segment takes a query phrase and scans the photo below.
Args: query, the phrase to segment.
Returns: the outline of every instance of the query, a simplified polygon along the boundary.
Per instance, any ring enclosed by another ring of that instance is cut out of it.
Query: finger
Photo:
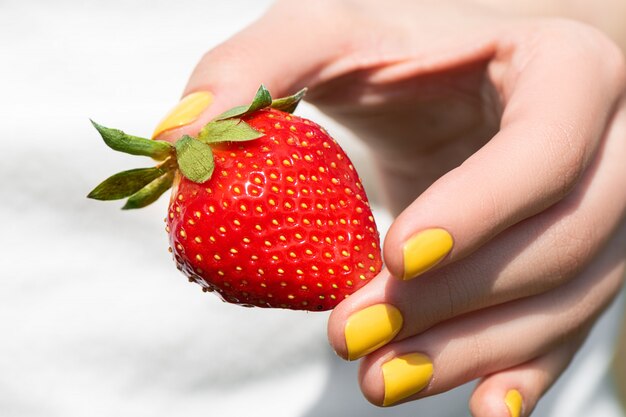
[[[593,163],[574,192],[561,202],[545,211],[510,228],[461,261],[427,273],[420,279],[406,282],[397,280],[385,270],[369,284],[336,307],[329,320],[329,340],[334,349],[344,358],[355,359],[373,351],[392,339],[401,340],[420,333],[436,324],[460,315],[521,298],[543,293],[566,283],[581,272],[605,245],[622,220],[626,209],[626,189],[623,185],[626,169],[623,161],[626,155],[626,106],[617,113]],[[382,322],[377,332],[371,322]],[[385,304],[385,308],[367,308]]]
[[[578,349],[581,343],[571,342],[552,351],[538,358],[512,368],[487,376],[477,386],[470,399],[470,409],[473,417],[525,417],[530,415],[541,398],[556,381],[567,367]]]
[[[375,404],[387,406],[444,392],[467,382],[529,361],[568,341],[579,339],[616,295],[622,283],[626,262],[623,255],[626,244],[626,226],[610,242],[608,247],[585,272],[565,286],[547,293],[484,310],[451,320],[436,326],[417,336],[387,345],[362,360],[359,377],[361,388],[366,398]]]
[[[232,107],[250,102],[260,84],[265,84],[275,98],[288,95],[305,86],[314,84],[319,71],[336,57],[342,48],[342,39],[337,32],[338,25],[334,16],[325,16],[319,19],[305,31],[301,30],[304,18],[313,19],[320,11],[306,4],[298,5],[299,13],[292,12],[293,4],[279,3],[268,11],[263,17],[228,40],[205,54],[195,68],[183,93],[183,98],[163,119],[155,129],[153,137],[163,140],[174,141],[184,134],[194,135],[214,116]]]
[[[624,85],[625,73],[621,52],[602,35],[578,24],[558,22],[532,33],[524,32],[525,42],[517,45],[515,39],[506,39],[499,54],[510,53],[510,58],[496,56],[489,68],[496,87],[500,89],[505,106],[499,133],[464,163],[438,180],[400,215],[389,230],[384,245],[384,261],[394,276],[410,279],[438,265],[442,266],[465,256],[505,229],[525,218],[542,211],[567,195],[580,178],[595,152]],[[538,42],[528,42],[528,36],[538,38]],[[577,71],[563,71],[575,66]]]

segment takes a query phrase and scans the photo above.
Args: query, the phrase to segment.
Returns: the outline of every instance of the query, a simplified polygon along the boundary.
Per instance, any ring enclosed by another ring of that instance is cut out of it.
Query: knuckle
[[[505,201],[499,196],[500,190],[486,189],[484,193],[484,198],[481,199],[481,211],[482,215],[481,219],[483,223],[480,226],[482,230],[486,230],[493,229],[494,224],[502,224],[508,213],[509,207],[505,207]]]
[[[577,272],[581,271],[593,255],[593,243],[595,239],[594,233],[591,227],[574,227],[568,222],[562,222],[557,226],[550,229],[553,250],[548,252],[552,260],[546,260],[552,263],[553,267],[549,272],[552,287],[562,285],[568,282],[575,276]],[[586,224],[583,220],[580,224]]]
[[[465,342],[465,347],[464,351],[470,354],[468,357],[473,359],[466,363],[461,376],[462,380],[470,380],[475,378],[484,374],[486,369],[491,369],[494,365],[494,359],[493,344],[489,338],[483,334],[475,334],[467,338]]]
[[[583,132],[576,128],[574,123],[567,123],[563,122],[556,126],[552,136],[554,139],[553,149],[554,157],[552,160],[560,162],[554,165],[557,172],[555,176],[558,180],[555,185],[557,188],[557,198],[560,200],[570,193],[582,176],[586,168],[588,156],[587,141]]]
[[[470,259],[465,259],[462,261],[445,267],[441,269],[441,291],[446,293],[446,315],[444,319],[455,317],[477,309],[481,307],[485,304],[485,296],[492,297],[493,293],[485,294],[484,281],[480,279],[462,279],[465,277],[480,277],[484,272],[484,264],[477,264]]]
[[[500,363],[495,355],[493,341],[488,335],[483,332],[463,332],[461,335],[455,333],[454,337],[449,337],[444,340],[438,340],[436,344],[436,349],[439,360],[437,365],[442,375],[449,375],[445,380],[438,380],[438,390],[448,390],[461,381],[469,381],[494,371]]]
[[[479,309],[488,304],[494,295],[490,288],[486,288],[483,280],[463,279],[465,277],[479,277],[484,271],[484,265],[465,261],[461,263],[455,263],[429,273],[414,283],[413,291],[408,291],[402,295],[400,303],[406,306],[406,316],[411,318],[405,325],[410,334],[419,334],[442,322],[475,310]],[[416,299],[415,293],[427,295]]]
[[[435,278],[438,288],[437,292],[439,296],[437,298],[440,305],[440,315],[439,319],[454,317],[457,313],[456,301],[457,295],[456,295],[452,284],[453,280],[449,273],[449,268],[443,268],[437,272],[437,276]]]
[[[446,284],[447,279],[437,275],[436,277],[428,276],[424,276],[422,281],[419,287],[419,293],[428,294],[428,296],[416,298],[414,295],[417,291],[405,294],[410,298],[405,300],[406,307],[406,317],[410,317],[410,320],[406,320],[405,325],[408,329],[411,335],[420,334],[447,318],[452,317],[451,313],[453,310],[450,299],[449,288]]]
[[[440,323],[471,310],[471,296],[472,292],[467,289],[465,284],[458,277],[458,267],[451,265],[426,274],[418,280],[411,282],[409,291],[401,290],[395,303],[404,306],[405,322],[403,333],[414,335],[420,334]],[[421,294],[421,297],[415,297],[415,294]]]

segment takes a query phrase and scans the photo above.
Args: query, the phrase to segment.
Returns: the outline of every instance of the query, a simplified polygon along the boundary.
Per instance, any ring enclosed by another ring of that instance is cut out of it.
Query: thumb
[[[272,8],[261,18],[225,42],[205,54],[195,68],[187,84],[181,100],[158,124],[152,138],[173,142],[185,134],[196,135],[202,127],[215,116],[232,107],[250,102],[259,86],[265,84],[274,97],[287,96],[302,88],[316,83],[320,71],[336,57],[341,49],[340,43],[328,19],[316,19],[316,25],[307,25],[310,29],[302,32],[303,19],[310,21],[314,8],[305,14],[301,9],[307,7],[296,2],[286,2]]]

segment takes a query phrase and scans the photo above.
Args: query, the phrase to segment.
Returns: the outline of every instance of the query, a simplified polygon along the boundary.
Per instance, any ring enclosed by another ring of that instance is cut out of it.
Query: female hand
[[[182,104],[154,132],[163,140],[196,131],[218,112],[248,100],[262,82],[278,97],[309,86],[308,100],[356,132],[371,147],[390,208],[398,215],[384,242],[385,270],[369,284],[336,307],[329,320],[329,342],[341,357],[353,360],[362,357],[359,380],[364,395],[374,404],[387,406],[440,393],[477,378],[482,378],[469,404],[476,417],[527,416],[545,392],[567,366],[600,313],[609,305],[621,286],[625,267],[626,147],[625,63],[621,51],[599,32],[585,25],[559,19],[515,19],[464,2],[360,1],[319,1],[313,2],[279,1],[264,17],[203,57],[189,81]]]

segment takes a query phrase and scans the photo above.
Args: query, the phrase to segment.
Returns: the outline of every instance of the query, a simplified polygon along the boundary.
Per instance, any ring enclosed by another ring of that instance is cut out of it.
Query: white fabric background
[[[356,366],[336,359],[327,345],[325,331],[327,314],[241,308],[223,303],[190,284],[175,269],[166,251],[167,243],[162,221],[167,199],[139,212],[121,212],[117,203],[106,204],[87,200],[84,196],[97,183],[115,171],[149,165],[149,161],[108,151],[88,122],[88,118],[141,135],[149,134],[156,121],[176,102],[190,72],[202,53],[257,17],[270,3],[264,0],[195,1],[0,1],[0,227],[3,232],[0,241],[0,417],[52,416],[306,416],[467,416],[466,405],[471,386],[406,406],[386,410],[373,407],[361,397],[356,382]],[[616,306],[594,333],[593,342],[580,354],[575,367],[544,402],[535,416],[620,416],[606,380],[611,336],[615,331],[619,310]],[[373,194],[366,153],[347,133],[305,105],[299,113],[322,122],[345,145]],[[389,225],[389,217],[379,208],[375,214],[382,229]]]

